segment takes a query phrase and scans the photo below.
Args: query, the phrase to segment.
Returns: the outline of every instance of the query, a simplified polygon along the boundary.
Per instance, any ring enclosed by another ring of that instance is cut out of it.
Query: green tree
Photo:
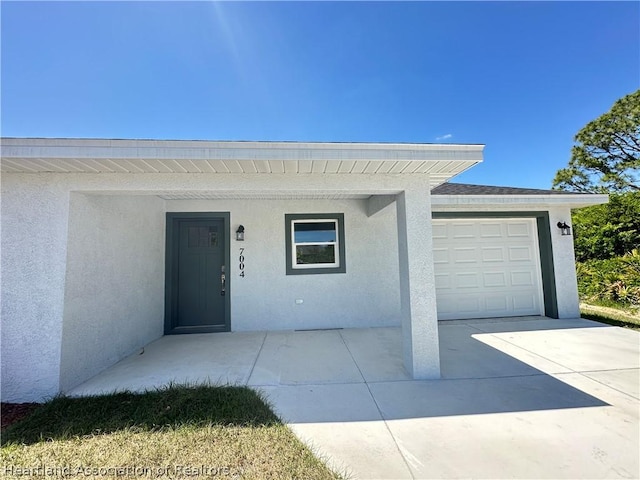
[[[596,259],[602,260],[627,254],[636,249],[640,249],[640,192],[631,191],[623,193],[612,193],[609,197],[609,203],[576,210],[572,214],[576,260],[580,262]]]
[[[579,192],[611,192],[640,191],[640,89],[616,101],[609,112],[590,122],[576,134],[571,158],[567,167],[559,170],[554,178],[553,186],[558,189]]]

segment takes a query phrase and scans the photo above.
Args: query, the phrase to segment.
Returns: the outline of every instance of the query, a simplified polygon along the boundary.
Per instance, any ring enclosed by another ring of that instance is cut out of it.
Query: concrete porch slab
[[[373,328],[371,329],[350,329],[341,331],[341,335],[348,349],[366,382],[412,380],[404,367],[402,353],[402,339],[400,330],[396,328]]]
[[[68,392],[72,396],[94,395],[126,390],[139,392],[174,383],[202,383],[242,385],[247,383],[265,337],[265,332],[253,333],[226,333],[179,335],[165,336],[144,347],[143,351],[133,354]]]
[[[412,381],[404,370],[401,358],[401,333],[399,328],[385,328],[300,332],[236,333],[164,337],[145,348],[145,354],[129,357],[70,393],[89,394],[115,387],[154,387],[170,381],[206,379],[214,382],[247,384],[264,392],[278,414],[288,423],[294,432],[339,471],[351,474],[353,478],[640,478],[640,420],[640,334],[584,320],[556,320],[537,318],[443,322],[439,326],[443,380]]]
[[[355,362],[344,343],[339,330],[326,330],[322,331],[298,331],[268,332],[265,341],[248,382],[251,386],[268,385],[285,385],[339,383],[358,383],[364,380]]]

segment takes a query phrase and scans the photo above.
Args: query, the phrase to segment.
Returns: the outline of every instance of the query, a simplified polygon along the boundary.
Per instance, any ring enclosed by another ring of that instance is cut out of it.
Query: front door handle
[[[221,296],[225,296],[226,294],[226,280],[225,267],[223,264],[221,267],[221,292]]]

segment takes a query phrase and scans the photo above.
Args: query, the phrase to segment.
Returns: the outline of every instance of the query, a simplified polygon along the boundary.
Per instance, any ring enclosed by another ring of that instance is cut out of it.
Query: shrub
[[[578,286],[580,297],[584,300],[595,302],[615,303],[625,307],[640,307],[640,251],[635,249],[630,253],[620,257],[616,257],[604,260],[590,260],[577,264]]]

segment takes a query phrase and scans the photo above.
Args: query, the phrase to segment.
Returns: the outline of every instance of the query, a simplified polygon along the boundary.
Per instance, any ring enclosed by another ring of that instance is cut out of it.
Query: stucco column
[[[558,313],[558,318],[579,318],[580,314],[575,263],[573,228],[571,236],[563,236],[560,229],[556,226],[558,222],[565,222],[573,227],[571,220],[571,212],[569,208],[563,207],[550,209],[549,214],[555,282]]]
[[[434,272],[430,191],[426,188],[405,190],[396,196],[397,213],[399,266],[404,366],[414,379],[434,379],[440,377],[439,345]]]
[[[45,176],[30,174],[2,176],[2,213],[1,266],[2,340],[1,363],[2,400],[10,402],[40,401],[59,392],[60,358],[67,248],[66,250],[69,203],[69,194],[64,185],[48,181]]]

